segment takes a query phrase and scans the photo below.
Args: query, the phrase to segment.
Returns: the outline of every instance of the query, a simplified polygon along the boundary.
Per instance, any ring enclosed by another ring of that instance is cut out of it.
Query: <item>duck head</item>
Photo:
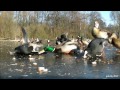
[[[59,37],[56,37],[56,45],[57,45],[61,44],[60,39]]]
[[[98,21],[95,21],[95,25],[93,30],[94,30],[95,33],[99,33],[99,25]]]
[[[67,35],[69,34],[61,34],[61,36],[56,38],[56,45],[58,45],[64,42],[68,41]]]
[[[98,21],[95,21],[95,28],[99,29],[97,28],[99,28],[99,24]]]

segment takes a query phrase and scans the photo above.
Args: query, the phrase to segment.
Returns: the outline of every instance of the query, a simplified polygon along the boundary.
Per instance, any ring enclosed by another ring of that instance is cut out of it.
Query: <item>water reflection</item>
[[[0,78],[3,79],[70,79],[68,78],[75,79],[119,79],[120,77],[120,72],[119,68],[120,64],[120,55],[116,53],[116,48],[111,47],[107,47],[105,50],[106,54],[106,58],[105,60],[101,60],[101,59],[97,61],[97,64],[93,64],[87,60],[82,58],[82,55],[73,56],[71,55],[65,55],[52,53],[48,53],[41,55],[34,55],[28,56],[30,55],[25,56],[21,55],[16,55],[14,56],[9,54],[9,50],[10,51],[14,50],[15,47],[19,45],[19,43],[18,42],[4,41],[6,42],[2,41],[0,43]]]

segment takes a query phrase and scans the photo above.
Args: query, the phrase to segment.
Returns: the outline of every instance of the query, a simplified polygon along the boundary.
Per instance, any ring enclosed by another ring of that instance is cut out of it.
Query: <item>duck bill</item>
[[[39,52],[38,53],[38,54],[42,54],[46,51],[44,49]]]

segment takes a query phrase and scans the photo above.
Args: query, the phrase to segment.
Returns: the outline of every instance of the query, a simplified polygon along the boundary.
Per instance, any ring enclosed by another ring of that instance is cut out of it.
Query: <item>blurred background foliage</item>
[[[111,11],[110,18],[114,21],[114,25],[109,24],[107,27],[106,24],[100,13],[96,11],[0,11],[0,39],[17,39],[22,38],[22,33],[20,27],[21,26],[23,26],[26,30],[28,34],[28,37],[31,38],[50,39],[54,39],[58,36],[63,33],[68,33],[68,37],[77,37],[78,35],[83,36],[87,38],[93,38],[91,34],[91,31],[94,26],[94,22],[95,20],[99,21],[100,27],[101,28],[108,30],[112,31],[110,32],[116,32],[119,36],[120,26],[120,11]]]

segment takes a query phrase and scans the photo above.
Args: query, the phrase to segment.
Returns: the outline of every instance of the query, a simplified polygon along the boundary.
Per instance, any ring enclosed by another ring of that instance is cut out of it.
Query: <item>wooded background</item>
[[[29,39],[30,38],[51,39],[55,39],[57,35],[58,36],[63,33],[67,33],[68,31],[68,36],[70,37],[74,36],[75,37],[79,35],[88,38],[93,38],[91,34],[91,30],[93,29],[94,25],[94,21],[96,20],[99,22],[100,26],[100,28],[105,29],[118,34],[119,36],[120,28],[120,11],[111,11],[110,16],[112,21],[113,19],[114,23],[112,26],[111,24],[107,26],[106,25],[105,21],[102,17],[100,13],[97,11],[0,11],[0,38],[3,39],[1,38],[11,39],[22,38],[22,33],[20,29],[20,26],[23,26],[26,30],[28,34]]]

